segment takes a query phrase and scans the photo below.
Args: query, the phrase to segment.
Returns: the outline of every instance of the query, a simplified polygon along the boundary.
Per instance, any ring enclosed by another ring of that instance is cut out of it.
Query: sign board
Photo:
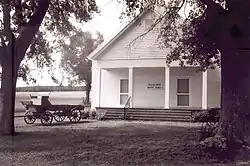
[[[147,89],[152,89],[152,90],[156,89],[157,90],[158,89],[159,90],[163,89],[163,84],[148,84],[147,87]]]

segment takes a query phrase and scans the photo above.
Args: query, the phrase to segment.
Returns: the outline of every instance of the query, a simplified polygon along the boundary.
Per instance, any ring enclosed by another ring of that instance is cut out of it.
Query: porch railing
[[[129,96],[124,107],[124,112],[123,119],[126,120],[127,118],[127,111],[128,111],[130,107],[130,103],[131,97]]]

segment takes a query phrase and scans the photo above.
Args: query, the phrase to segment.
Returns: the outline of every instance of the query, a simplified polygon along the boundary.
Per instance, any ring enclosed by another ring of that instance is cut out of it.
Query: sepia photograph
[[[244,0],[0,0],[0,166],[202,166],[250,166],[250,0]]]

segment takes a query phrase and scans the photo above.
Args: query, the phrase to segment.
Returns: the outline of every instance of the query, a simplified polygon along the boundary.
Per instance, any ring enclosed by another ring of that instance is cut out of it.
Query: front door
[[[190,104],[190,83],[189,78],[178,78],[177,81],[177,94],[176,92],[177,98],[177,106],[184,107],[188,107]]]

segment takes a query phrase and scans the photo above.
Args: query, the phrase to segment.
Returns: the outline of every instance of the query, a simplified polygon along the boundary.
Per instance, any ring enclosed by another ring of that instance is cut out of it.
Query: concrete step
[[[142,115],[160,115],[164,116],[173,115],[179,116],[177,115],[186,116],[191,116],[191,113],[187,112],[137,112],[129,111],[125,113],[128,113],[126,114],[133,115],[139,115],[137,114]],[[119,112],[107,111],[106,114],[110,114],[117,115],[124,114],[124,112]]]
[[[127,120],[137,120],[144,121],[142,120],[147,121],[165,121],[180,122],[189,122],[192,120],[179,118],[178,119],[170,118],[164,118],[166,117],[162,118],[155,118],[149,117],[151,118],[141,117],[136,117],[132,118],[128,118]],[[117,117],[104,117],[103,120],[120,120],[123,118]]]
[[[141,118],[137,117],[139,118],[134,118],[130,120],[138,120],[153,121],[165,121],[180,122],[190,122],[190,120],[188,119],[183,119],[177,118],[179,119],[165,118]]]
[[[166,115],[158,114],[126,114],[127,117],[170,117],[177,118],[181,117],[185,118],[189,118],[192,116],[184,115],[180,115],[182,114],[176,115],[170,115],[164,114]],[[112,114],[108,113],[104,115],[107,116],[115,116],[113,117],[118,116],[124,116],[124,114]]]
[[[163,121],[161,120],[172,121],[191,121],[191,117],[189,116],[159,116],[155,115],[157,116],[145,115],[136,115],[134,116],[127,116],[127,119],[130,120],[159,120]],[[123,119],[123,115],[118,116],[110,115],[105,115],[104,118],[107,119]]]
[[[138,120],[157,121],[173,121],[178,122],[176,121],[183,122],[189,122],[191,121],[191,117],[192,111],[188,110],[178,110],[172,109],[174,110],[154,109],[136,109],[133,108],[125,110],[128,112],[126,114],[127,120]],[[105,115],[103,119],[108,120],[116,120],[123,119],[124,115],[124,109],[122,108],[104,108],[99,110],[106,111]]]
[[[186,118],[190,119],[190,116],[182,116],[168,115],[164,116],[160,115],[151,115],[145,114],[142,114],[138,115],[127,115],[127,117],[143,117],[147,118],[145,117],[159,118]]]
[[[137,114],[181,114],[190,115],[193,113],[186,111],[144,111],[132,110],[132,111],[130,110],[125,112],[128,112],[126,113]],[[124,113],[123,109],[122,111],[118,110],[120,111],[115,111],[111,110],[113,111],[108,110],[107,112],[106,110],[106,113],[110,113],[119,114]]]

